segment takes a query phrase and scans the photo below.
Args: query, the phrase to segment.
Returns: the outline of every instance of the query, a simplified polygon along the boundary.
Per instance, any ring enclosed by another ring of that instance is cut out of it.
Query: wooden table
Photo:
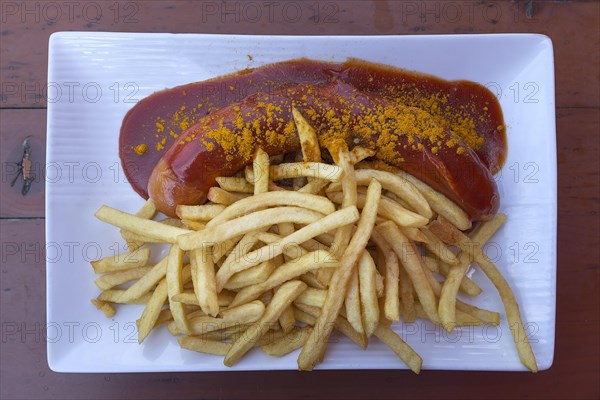
[[[600,170],[599,166],[600,80],[600,9],[598,1],[497,1],[493,2],[395,1],[282,1],[278,2],[202,1],[80,1],[75,2],[1,1],[0,54],[0,157],[2,164],[0,223],[2,248],[1,283],[1,318],[2,324],[0,397],[4,399],[73,398],[284,398],[400,398],[599,398],[600,354],[599,235]],[[47,369],[45,340],[44,181],[38,177],[25,197],[10,182],[22,152],[21,143],[25,136],[32,135],[33,163],[43,167],[46,124],[44,89],[47,84],[47,44],[50,33],[65,30],[156,32],[287,34],[421,34],[533,32],[551,36],[555,51],[559,197],[557,315],[555,362],[550,370],[536,374],[520,373],[423,371],[418,377],[407,371],[326,371],[315,373],[285,372],[256,373],[58,374]]]

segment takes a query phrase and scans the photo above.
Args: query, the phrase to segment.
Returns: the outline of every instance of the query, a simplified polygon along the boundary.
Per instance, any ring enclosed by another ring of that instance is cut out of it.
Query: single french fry
[[[145,244],[150,243],[163,243],[165,242],[161,239],[149,237],[125,230],[121,230],[121,235],[127,243],[129,248],[136,249]],[[156,220],[151,222],[157,222]]]
[[[138,279],[142,278],[146,274],[153,268],[149,266],[141,267],[119,271],[113,272],[103,275],[95,280],[96,286],[101,290],[107,290],[127,282]]]
[[[190,336],[179,337],[178,341],[181,347],[185,349],[203,353],[218,355],[225,355],[229,351],[231,347],[231,343],[216,341],[208,340],[198,337]]]
[[[107,318],[110,318],[114,316],[116,312],[116,310],[112,304],[96,299],[92,299],[91,302],[95,305],[97,309],[103,312]]]
[[[100,274],[124,270],[139,267],[145,266],[150,258],[150,249],[146,247],[140,247],[133,251],[122,254],[107,257],[97,260],[91,261],[91,264],[96,274]]]
[[[216,316],[219,312],[219,308],[214,267],[212,256],[209,247],[206,246],[201,248],[190,251],[190,260],[196,274],[196,279],[194,284],[198,286],[195,291],[197,295],[199,304],[203,312],[210,316]]]
[[[207,204],[203,205],[178,205],[176,208],[176,215],[183,220],[185,219],[197,221],[208,221],[214,218],[223,211],[226,207],[220,204]]]
[[[254,183],[254,195],[265,193],[269,191],[269,185],[270,179],[269,172],[269,166],[270,162],[268,154],[260,148],[255,151],[253,163]]]
[[[358,264],[358,278],[360,289],[360,305],[364,329],[367,338],[371,336],[377,327],[379,320],[379,308],[376,285],[376,268],[375,263],[368,251],[365,250],[359,259]]]
[[[152,199],[148,199],[141,208],[137,211],[135,215],[140,218],[147,219],[153,219],[157,212],[158,211],[156,206]]]
[[[137,234],[160,240],[164,242],[173,243],[177,242],[177,236],[189,233],[191,231],[167,225],[156,221],[148,220],[120,211],[108,206],[104,205],[94,214],[97,218],[110,224]]]
[[[189,332],[184,305],[180,303],[172,300],[173,297],[183,292],[183,263],[184,253],[176,244],[172,244],[167,258],[166,279],[169,302],[169,306],[174,320],[181,331],[185,333]]]
[[[349,207],[335,212],[324,217],[300,229],[278,242],[257,249],[247,254],[247,256],[239,260],[234,264],[227,266],[223,265],[217,273],[217,289],[220,290],[231,276],[236,273],[244,270],[276,257],[289,247],[299,243],[303,243],[322,233],[328,232],[341,226],[355,222],[358,218],[358,210],[354,207]]]
[[[498,312],[482,309],[458,300],[457,299],[456,306],[456,313],[464,313],[469,315],[481,321],[482,323],[497,326],[500,324],[500,315]]]
[[[141,344],[145,339],[153,328],[159,316],[162,307],[168,297],[166,280],[162,279],[152,294],[152,295],[145,308],[141,317],[138,321],[138,342]]]
[[[420,372],[423,360],[406,342],[390,328],[379,324],[374,332],[375,336],[377,337],[395,352],[399,357],[411,370],[417,374]]]
[[[289,306],[293,301],[302,291],[306,289],[307,285],[300,281],[290,281],[283,284],[275,293],[272,299],[261,318],[248,329],[249,335],[245,334],[233,343],[231,348],[226,355],[224,361],[224,365],[231,366],[237,362],[247,351],[251,349],[254,345],[267,330],[269,326],[275,323],[285,308]]]
[[[309,162],[321,162],[321,153],[317,135],[314,129],[299,111],[294,107],[292,107],[292,114],[297,130],[300,141],[301,148],[304,161]]]
[[[356,267],[352,270],[352,275],[349,281],[344,302],[346,315],[346,318],[352,327],[361,334],[365,334],[363,323],[359,284],[358,271]]]
[[[143,295],[139,298],[130,300],[125,302],[121,301],[121,296],[126,290],[113,289],[109,289],[101,292],[97,299],[97,300],[105,302],[113,303],[130,304],[145,304],[149,301],[151,294],[147,293]]]
[[[374,150],[358,146],[355,146],[350,153],[350,156],[352,164],[355,165],[367,158],[375,156],[376,152]]]
[[[207,199],[213,203],[228,206],[242,199],[246,198],[251,195],[247,193],[231,192],[227,191],[219,187],[211,187],[208,192]]]
[[[224,190],[234,193],[254,193],[254,189],[253,185],[247,182],[245,178],[237,177],[217,177],[216,180],[219,186]]]
[[[275,269],[275,265],[269,260],[258,265],[233,275],[224,286],[224,289],[233,290],[238,290],[248,286],[259,284],[265,282]]]
[[[366,202],[359,220],[357,229],[340,262],[340,266],[334,274],[329,287],[325,303],[315,325],[314,329],[302,350],[298,359],[298,365],[301,370],[312,370],[317,363],[322,359],[333,324],[339,313],[343,303],[353,268],[369,240],[374,226],[382,188],[377,180],[373,179],[369,185]]]

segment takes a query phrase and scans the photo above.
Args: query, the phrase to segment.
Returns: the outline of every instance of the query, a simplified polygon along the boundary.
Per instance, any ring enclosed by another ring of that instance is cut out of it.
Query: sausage
[[[148,183],[152,171],[166,151],[175,141],[177,136],[185,133],[188,128],[208,115],[233,103],[239,102],[258,92],[272,92],[289,84],[311,83],[317,85],[325,84],[335,79],[348,83],[362,92],[378,95],[390,101],[402,100],[411,101],[409,94],[417,94],[417,100],[442,95],[446,97],[444,104],[446,114],[463,116],[473,124],[473,129],[486,140],[482,146],[474,149],[481,161],[494,174],[500,169],[506,157],[506,143],[502,113],[498,102],[494,95],[483,86],[467,81],[447,81],[434,77],[355,59],[340,63],[299,59],[266,65],[255,69],[245,69],[237,73],[160,91],[139,101],[126,115],[121,126],[119,153],[125,174],[133,189],[143,197],[148,198]]]
[[[364,93],[336,78],[329,83],[318,85],[308,83],[287,86],[271,93],[260,92],[212,113],[202,119],[179,137],[159,161],[151,174],[148,187],[150,196],[163,213],[174,217],[176,204],[199,204],[205,201],[209,188],[214,186],[216,176],[230,176],[251,162],[255,149],[260,147],[270,155],[281,154],[299,149],[299,142],[293,124],[291,108],[295,107],[308,117],[317,132],[321,144],[341,136],[350,147],[360,145],[376,150],[376,158],[415,175],[456,202],[474,219],[486,219],[497,211],[499,204],[498,191],[491,172],[475,152],[458,137],[449,131],[437,127],[434,120],[421,115],[423,126],[438,128],[435,132],[442,132],[444,143],[453,138],[454,146],[436,146],[439,136],[431,143],[425,138],[407,134],[398,122],[418,114],[418,110],[408,108],[397,115],[388,115],[384,126],[379,125],[381,114],[397,107],[383,97],[372,93]],[[383,135],[384,128],[391,126],[397,130],[389,135]],[[458,154],[457,148],[464,149]]]

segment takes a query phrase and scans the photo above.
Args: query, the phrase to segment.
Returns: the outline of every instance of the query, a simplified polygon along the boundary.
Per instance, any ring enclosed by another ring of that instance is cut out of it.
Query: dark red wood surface
[[[2,336],[0,343],[0,399],[204,398],[352,398],[557,398],[600,398],[600,213],[600,7],[598,1],[460,1],[305,1],[253,2],[262,14],[258,18],[244,1],[40,1],[0,1],[0,242],[1,246],[0,309]],[[45,164],[46,108],[43,89],[47,84],[47,44],[50,33],[63,30],[279,34],[422,34],[529,32],[548,34],[554,42],[556,77],[558,174],[558,259],[556,356],[551,369],[537,374],[519,373],[422,371],[418,377],[407,371],[363,371],[182,373],[153,374],[58,374],[48,370],[43,329],[45,325],[44,191],[42,175],[37,176],[27,197],[20,196],[19,187],[10,187],[16,161],[20,160],[22,139],[31,134],[33,166],[40,172]]]

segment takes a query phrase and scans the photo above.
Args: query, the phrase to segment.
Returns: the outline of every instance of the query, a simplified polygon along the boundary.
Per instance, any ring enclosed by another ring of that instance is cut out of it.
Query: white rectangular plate
[[[549,368],[553,361],[555,322],[556,236],[556,170],[553,47],[546,36],[513,34],[493,35],[331,37],[195,35],[67,32],[52,34],[49,45],[46,199],[48,361],[51,369],[62,372],[226,371],[221,358],[182,350],[164,327],[152,333],[144,343],[138,346],[135,322],[142,312],[142,306],[121,306],[113,319],[107,319],[89,301],[98,294],[89,260],[124,250],[118,230],[95,219],[93,214],[103,203],[134,213],[144,201],[126,183],[118,158],[118,136],[122,118],[134,102],[158,90],[269,63],[301,57],[339,61],[354,57],[436,75],[443,78],[472,80],[488,86],[499,95],[508,128],[508,159],[498,178],[502,207],[510,219],[486,248],[515,292],[541,370]],[[501,326],[459,329],[451,334],[426,322],[393,326],[423,358],[425,369],[490,370],[522,370],[497,291],[479,270],[470,272],[484,292],[472,301],[477,306],[502,312]],[[344,338],[333,335],[322,369],[406,369],[394,353],[373,337],[367,351],[363,351]],[[296,369],[297,351],[283,358],[273,358],[254,350],[233,368],[239,370]]]

